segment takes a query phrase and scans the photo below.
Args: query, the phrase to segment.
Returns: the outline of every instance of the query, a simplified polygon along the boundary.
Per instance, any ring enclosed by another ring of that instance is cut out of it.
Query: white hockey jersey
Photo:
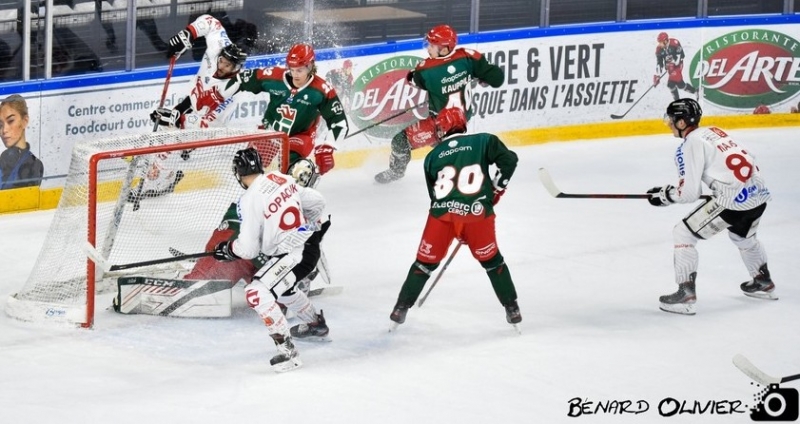
[[[239,236],[232,244],[233,253],[242,258],[251,259],[263,253],[269,257],[288,253],[302,253],[303,244],[319,226],[325,207],[325,201],[322,195],[314,189],[301,186],[290,176],[274,171],[257,177],[241,197],[237,205],[237,212],[241,223]]]
[[[215,17],[205,14],[199,17],[186,28],[192,33],[193,40],[204,36],[207,46],[201,61],[198,72],[192,81],[192,86],[189,96],[193,112],[185,114],[183,128],[196,128],[221,127],[229,120],[233,106],[233,96],[238,90],[239,83],[235,77],[221,79],[214,77],[217,71],[217,63],[222,50],[228,45],[232,44],[222,24]]]
[[[717,203],[727,209],[736,210],[747,210],[752,209],[770,200],[771,196],[760,173],[754,156],[730,138],[727,133],[714,126],[698,128],[690,132],[676,151],[675,160],[679,178],[675,191],[670,193],[672,200],[678,203],[690,203],[696,201],[702,193],[702,183],[706,184],[712,191]]]

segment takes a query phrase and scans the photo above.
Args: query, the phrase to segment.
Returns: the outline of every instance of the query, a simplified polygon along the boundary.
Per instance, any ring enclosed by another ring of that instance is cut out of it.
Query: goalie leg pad
[[[131,277],[122,277],[117,280],[118,290],[117,295],[114,299],[114,311],[125,314],[142,314],[179,317],[231,317],[231,281],[219,280],[188,280],[157,278],[142,276]]]

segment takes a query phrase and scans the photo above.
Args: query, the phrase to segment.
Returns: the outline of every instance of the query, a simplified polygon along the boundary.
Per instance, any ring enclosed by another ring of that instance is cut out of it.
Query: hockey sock
[[[437,268],[439,264],[425,264],[418,261],[415,261],[410,268],[406,279],[401,289],[398,299],[398,303],[410,306],[416,302],[432,272]]]
[[[501,304],[506,305],[516,300],[517,296],[514,284],[511,277],[510,272],[504,262],[503,256],[498,252],[494,257],[486,261],[480,262],[486,271],[496,295]]]

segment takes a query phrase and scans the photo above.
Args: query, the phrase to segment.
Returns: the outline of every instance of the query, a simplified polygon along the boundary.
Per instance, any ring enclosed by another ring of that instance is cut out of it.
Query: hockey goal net
[[[6,311],[9,316],[25,321],[49,322],[87,327],[94,325],[95,294],[110,289],[121,274],[143,272],[141,266],[111,273],[108,264],[132,264],[169,258],[177,252],[192,253],[203,252],[208,239],[230,205],[238,200],[243,191],[232,173],[232,159],[237,150],[255,146],[261,154],[265,170],[286,170],[288,166],[288,139],[284,133],[221,128],[183,131],[166,131],[79,142],[74,147],[69,171],[61,198],[42,248],[24,287],[8,299]]]

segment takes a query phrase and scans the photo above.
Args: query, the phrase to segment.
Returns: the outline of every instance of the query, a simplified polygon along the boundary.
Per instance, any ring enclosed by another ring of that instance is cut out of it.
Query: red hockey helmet
[[[434,120],[436,126],[438,139],[440,139],[448,135],[466,132],[466,117],[464,112],[461,108],[455,107],[442,109]]]
[[[293,68],[301,67],[311,65],[315,60],[315,54],[311,45],[302,43],[300,44],[296,44],[291,47],[287,55],[286,61],[288,67]]]
[[[426,40],[429,44],[446,47],[451,51],[454,49],[457,43],[457,33],[448,25],[438,25],[429,30],[426,36]]]
[[[351,69],[353,66],[352,60],[348,59],[343,62],[343,68],[346,69]]]
[[[666,32],[662,32],[658,34],[657,39],[657,40],[659,43],[667,41],[669,38],[668,34]]]

